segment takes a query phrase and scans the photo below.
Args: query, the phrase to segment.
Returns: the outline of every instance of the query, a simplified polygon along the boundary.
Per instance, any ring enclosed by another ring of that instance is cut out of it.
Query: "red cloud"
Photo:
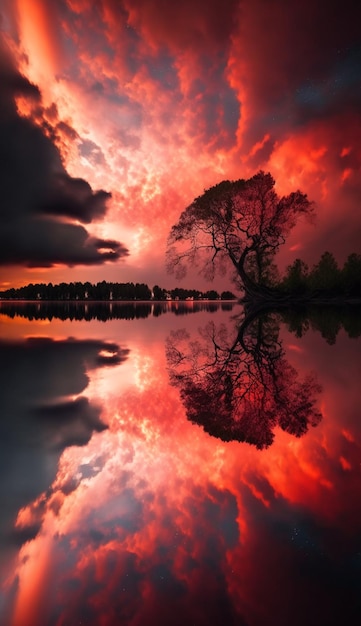
[[[358,425],[354,420],[355,396],[345,407],[342,374],[343,363],[355,361],[357,346],[342,338],[337,347],[337,359],[331,359],[321,337],[311,336],[302,341],[303,352],[293,350],[288,356],[299,370],[319,369],[323,377],[325,420],[302,440],[277,431],[274,445],[261,454],[253,448],[221,443],[187,421],[175,389],[168,386],[162,342],[152,335],[152,349],[144,359],[136,355],[138,378],[119,396],[112,385],[100,387],[103,409],[102,418],[109,428],[95,435],[85,447],[66,449],[51,489],[19,515],[18,524],[42,523],[38,535],[22,548],[18,567],[19,585],[16,619],[8,624],[19,626],[26,613],[29,625],[43,625],[51,614],[56,625],[85,618],[90,626],[102,619],[105,626],[113,626],[119,618],[132,625],[167,622],[175,607],[180,620],[196,619],[196,624],[220,623],[226,614],[228,624],[263,623],[267,614],[282,616],[287,609],[280,587],[291,593],[302,624],[316,597],[327,612],[329,579],[343,569],[341,561],[358,534],[361,517],[358,472]],[[302,574],[307,565],[322,568],[317,583]],[[128,338],[136,351],[136,335]],[[325,566],[323,551],[332,556]],[[357,391],[357,367],[352,380]],[[336,599],[332,606],[339,611]]]
[[[57,143],[71,175],[89,180],[91,186],[107,188],[115,197],[106,223],[100,215],[96,233],[110,237],[126,228],[131,255],[128,272],[148,271],[150,257],[157,276],[163,260],[164,245],[169,229],[183,208],[205,188],[225,179],[251,176],[260,168],[271,171],[281,187],[290,182],[320,203],[317,236],[300,228],[288,248],[299,247],[311,259],[330,246],[340,257],[356,246],[356,204],[358,162],[357,129],[360,100],[358,81],[358,22],[353,7],[329,8],[326,29],[324,7],[310,2],[297,5],[279,0],[268,5],[261,0],[223,3],[214,0],[205,7],[203,2],[160,3],[154,0],[123,1],[103,0],[94,4],[86,0],[77,0],[52,7],[43,2],[32,13],[25,2],[18,2],[20,44],[28,55],[28,65],[21,56],[21,70],[40,86],[45,106],[38,108],[36,120]],[[342,204],[342,241],[333,234],[340,226]],[[345,142],[334,134],[345,128]],[[337,201],[331,203],[323,192],[330,192]],[[58,112],[56,117],[49,115],[55,102]],[[139,250],[146,250],[142,261]],[[134,242],[142,240],[141,248]]]

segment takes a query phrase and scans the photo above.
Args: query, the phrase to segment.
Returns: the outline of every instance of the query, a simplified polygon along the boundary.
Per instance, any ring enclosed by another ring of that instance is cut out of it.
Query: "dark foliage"
[[[275,182],[271,175],[260,172],[248,180],[224,181],[207,190],[187,207],[171,230],[168,241],[167,260],[168,270],[179,277],[184,276],[188,266],[199,267],[201,273],[210,280],[214,278],[216,270],[224,273],[231,269],[237,275],[243,289],[248,296],[253,298],[257,295],[267,295],[267,288],[274,287],[275,271],[273,260],[280,246],[284,243],[287,236],[302,215],[309,217],[313,215],[313,205],[300,190],[280,198],[275,191]]]
[[[205,299],[216,300],[220,299],[218,292],[212,290],[205,293],[192,289],[176,288],[168,291],[155,284],[152,291],[145,283],[118,283],[102,281],[95,284],[88,282],[76,282],[55,284],[49,283],[29,284],[18,289],[13,288],[0,292],[0,299],[36,301],[117,301],[145,301],[156,300],[160,301],[169,299],[176,300],[192,299],[197,300]],[[235,295],[229,291],[224,291],[221,299],[236,299]]]
[[[350,254],[342,268],[339,267],[332,253],[326,251],[322,255],[318,263],[310,270],[307,265],[301,259],[297,259],[288,267],[285,275],[280,283],[280,288],[297,296],[301,295],[310,297],[327,298],[338,297],[350,299],[355,298],[361,298],[361,255],[354,253]]]
[[[310,426],[318,425],[322,415],[317,407],[317,398],[320,388],[313,376],[309,375],[301,382],[295,369],[287,362],[279,335],[279,317],[276,313],[243,319],[235,339],[230,336],[228,328],[222,325],[217,328],[212,322],[200,331],[197,339],[181,331],[172,333],[167,342],[167,354],[171,380],[180,390],[180,394],[189,420],[202,426],[206,432],[225,441],[238,441],[252,444],[261,449],[268,447],[272,443],[276,426],[297,437],[305,434]]]

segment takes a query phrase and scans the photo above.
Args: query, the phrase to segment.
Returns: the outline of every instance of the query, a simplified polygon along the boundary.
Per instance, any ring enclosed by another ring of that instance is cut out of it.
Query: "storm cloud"
[[[84,179],[71,177],[65,170],[59,150],[41,126],[35,124],[32,119],[23,117],[19,114],[15,99],[21,97],[40,104],[41,98],[40,90],[17,70],[5,46],[0,46],[0,79],[2,87],[0,98],[0,263],[5,265],[16,264],[35,267],[59,264],[99,264],[108,261],[115,261],[128,254],[126,247],[118,241],[91,236],[83,224],[104,218],[110,193],[103,190],[94,191]]]

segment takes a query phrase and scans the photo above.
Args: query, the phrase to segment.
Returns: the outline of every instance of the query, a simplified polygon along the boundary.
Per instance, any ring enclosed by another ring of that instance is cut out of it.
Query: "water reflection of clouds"
[[[318,625],[338,624],[343,617],[351,624],[350,616],[357,603],[357,539],[361,522],[359,468],[355,464],[359,427],[349,405],[347,414],[340,411],[346,387],[339,375],[342,363],[355,361],[358,350],[341,337],[331,356],[320,357],[324,346],[313,338],[294,342],[303,346],[303,352],[292,351],[287,355],[302,373],[319,367],[323,358],[329,363],[322,377],[325,407],[334,401],[333,411],[313,430],[299,440],[279,429],[271,447],[261,453],[248,445],[218,441],[187,420],[176,388],[169,387],[165,366],[164,341],[151,339],[148,331],[138,340],[140,360],[143,341],[145,387],[130,385],[118,394],[111,387],[102,398],[102,419],[109,427],[95,435],[83,446],[66,448],[61,457],[52,487],[33,504],[23,508],[17,520],[20,527],[22,518],[38,523],[38,535],[21,548],[13,579],[18,581],[13,626],[43,626],[83,622],[90,626],[124,624],[144,626],[193,623],[199,626],[214,624],[303,626],[313,614]],[[344,470],[339,463],[340,450],[352,469]],[[341,432],[346,424],[348,439]]]
[[[119,364],[127,358],[127,351],[120,349],[118,345],[100,341],[77,341],[72,339],[61,341],[37,338],[23,341],[0,341],[0,374],[1,382],[0,399],[1,413],[0,432],[0,493],[1,503],[0,512],[1,545],[10,540],[19,543],[38,531],[38,524],[23,525],[16,532],[9,530],[18,510],[35,499],[49,488],[56,475],[58,462],[61,454],[68,446],[83,446],[87,444],[93,433],[103,431],[107,426],[100,418],[101,408],[91,403],[83,394],[89,383],[88,371],[101,367]],[[101,350],[111,351],[107,357],[102,356]]]

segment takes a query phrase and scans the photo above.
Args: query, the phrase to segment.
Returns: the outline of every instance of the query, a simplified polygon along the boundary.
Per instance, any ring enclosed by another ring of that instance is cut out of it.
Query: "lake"
[[[0,623],[5,626],[186,626],[274,626],[334,626],[358,624],[361,613],[361,357],[359,313],[318,311],[291,317],[275,313],[245,322],[242,306],[228,303],[0,303],[1,382],[0,455]]]

